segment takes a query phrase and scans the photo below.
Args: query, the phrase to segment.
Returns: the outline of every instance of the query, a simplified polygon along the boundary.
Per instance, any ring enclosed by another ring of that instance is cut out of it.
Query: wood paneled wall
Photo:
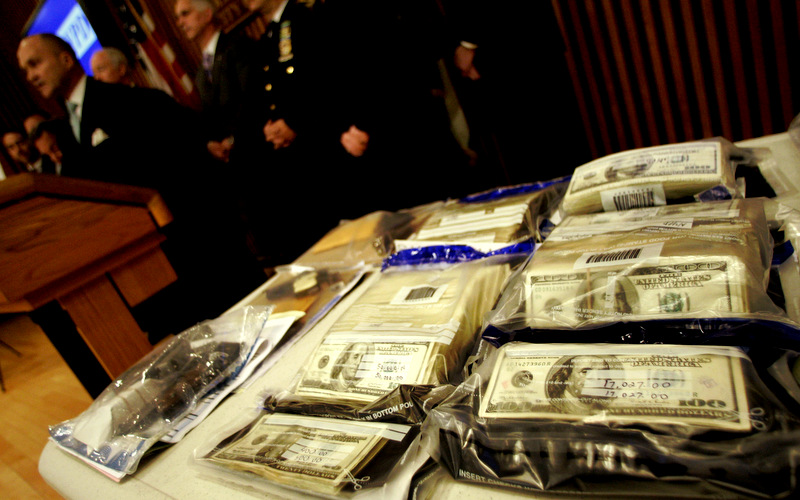
[[[595,157],[626,149],[717,136],[722,136],[733,141],[784,131],[800,108],[800,40],[798,36],[800,9],[797,0],[551,0],[567,46],[566,56],[591,151]]]

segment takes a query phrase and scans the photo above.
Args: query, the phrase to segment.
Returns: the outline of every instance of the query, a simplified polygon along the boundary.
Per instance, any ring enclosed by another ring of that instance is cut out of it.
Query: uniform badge
[[[290,60],[293,58],[291,37],[291,24],[289,20],[281,22],[280,28],[279,49],[279,62],[285,62]]]

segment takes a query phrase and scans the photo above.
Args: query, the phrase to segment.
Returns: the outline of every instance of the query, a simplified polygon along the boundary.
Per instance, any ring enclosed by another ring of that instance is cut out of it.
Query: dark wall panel
[[[800,76],[798,26],[800,15],[797,1],[763,0],[552,0],[567,46],[567,57],[578,102],[582,103],[587,141],[595,157],[626,149],[723,135],[733,141],[785,131],[793,117],[800,111],[798,99]]]

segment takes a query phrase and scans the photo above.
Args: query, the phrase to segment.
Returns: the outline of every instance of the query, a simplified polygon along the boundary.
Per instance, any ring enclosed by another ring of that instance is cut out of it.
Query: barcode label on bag
[[[402,287],[390,303],[396,305],[429,304],[438,302],[445,291],[447,287],[446,285],[437,287],[429,285],[411,287]]]
[[[663,242],[655,244],[636,247],[616,249],[608,252],[590,252],[582,254],[577,260],[574,265],[574,269],[581,269],[597,267],[636,264],[651,260],[657,260],[661,253],[663,246]]]
[[[600,193],[604,211],[622,211],[632,209],[666,205],[666,198],[662,184],[648,184],[633,187],[629,187],[604,191]]]

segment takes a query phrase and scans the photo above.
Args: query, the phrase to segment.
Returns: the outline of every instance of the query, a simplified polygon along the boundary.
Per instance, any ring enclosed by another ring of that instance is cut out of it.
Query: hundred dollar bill
[[[605,211],[629,210],[633,208],[666,205],[668,200],[691,196],[720,185],[725,186],[732,192],[736,191],[735,180],[731,163],[721,141],[699,141],[630,150],[606,156],[583,165],[575,169],[562,205],[567,215]]]
[[[715,428],[733,431],[748,431],[752,428],[742,365],[743,352],[731,347],[708,346],[577,344],[529,344],[513,343],[501,348],[479,410],[480,417],[501,418],[535,418],[577,420],[600,422],[660,423]]]
[[[643,319],[666,319],[670,317],[703,317],[712,315],[749,312],[747,274],[740,260],[730,257],[659,257],[637,261],[651,248],[646,246],[617,249],[607,252],[581,255],[582,262],[571,269],[556,269],[544,267],[533,270],[527,275],[526,290],[528,313],[538,326],[577,326],[585,323]]]
[[[367,402],[377,399],[402,384],[423,384],[429,382],[430,365],[429,360],[433,352],[448,345],[455,333],[451,330],[443,330],[438,333],[419,332],[416,336],[407,331],[401,332],[393,331],[389,325],[374,325],[368,332],[330,335],[325,338],[312,357],[295,392],[299,395],[309,395]]]
[[[262,417],[232,438],[217,445],[205,458],[215,463],[238,470],[245,470],[286,485],[301,487],[323,492],[334,493],[349,483],[358,484],[365,481],[355,476],[387,441],[402,441],[411,427],[395,424],[348,421],[283,414],[270,414]]]

